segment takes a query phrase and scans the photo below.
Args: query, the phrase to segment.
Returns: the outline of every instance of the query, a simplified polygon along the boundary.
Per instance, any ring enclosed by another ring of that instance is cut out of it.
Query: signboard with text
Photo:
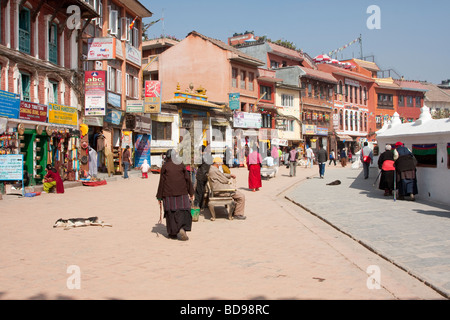
[[[20,104],[20,109],[19,118],[25,120],[35,121],[40,122],[47,122],[47,115],[48,107],[49,106],[25,101],[21,101]]]
[[[116,44],[115,37],[108,38],[92,38],[88,39],[88,51],[87,60],[106,60],[115,59],[116,49]]]
[[[159,81],[145,81],[145,99],[144,101],[145,113],[160,113],[161,111],[161,82]]]
[[[14,118],[18,118],[19,116],[20,100],[20,95],[6,91],[0,90],[0,117]]]
[[[49,105],[48,120],[49,123],[65,125],[77,126],[78,122],[78,115],[77,108],[50,103]]]
[[[23,180],[23,154],[11,154],[9,155],[0,155],[0,181],[18,181]]]
[[[104,116],[106,113],[106,90],[107,86],[106,81],[106,71],[85,71],[85,116]]]

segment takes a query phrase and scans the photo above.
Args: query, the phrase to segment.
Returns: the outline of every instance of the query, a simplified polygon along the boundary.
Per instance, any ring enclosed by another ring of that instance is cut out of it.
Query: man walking
[[[306,150],[307,163],[305,168],[308,168],[308,165],[311,169],[313,167],[314,157],[314,153],[311,147],[309,145]]]
[[[320,178],[323,179],[324,177],[326,163],[328,159],[328,157],[327,153],[324,149],[322,145],[319,145],[319,150],[317,154],[317,158],[319,166],[319,170]]]
[[[373,154],[372,150],[368,145],[368,141],[364,142],[364,146],[362,150],[361,149],[360,159],[363,164],[364,172],[364,179],[368,179],[369,177],[369,172],[370,166],[373,162]]]
[[[298,153],[296,149],[293,147],[292,147],[290,152],[289,153],[289,161],[290,173],[290,177],[296,176],[297,158]]]

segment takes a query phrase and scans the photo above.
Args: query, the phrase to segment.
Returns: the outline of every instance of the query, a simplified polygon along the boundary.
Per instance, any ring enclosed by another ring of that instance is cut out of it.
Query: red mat
[[[86,186],[96,187],[97,186],[105,185],[107,184],[106,180],[101,180],[103,181],[89,181],[83,182],[83,185]]]

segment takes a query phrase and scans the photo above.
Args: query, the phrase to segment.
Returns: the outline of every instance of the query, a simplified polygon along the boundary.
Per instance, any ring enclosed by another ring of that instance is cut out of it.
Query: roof
[[[306,77],[324,81],[334,83],[334,84],[338,83],[337,79],[333,77],[333,75],[329,73],[313,69],[309,68],[301,67],[301,69],[307,74],[303,77]]]
[[[359,65],[359,66],[364,68],[370,71],[376,71],[376,72],[380,71],[380,69],[377,65],[376,63],[368,61],[357,59],[353,59],[353,61]]]
[[[394,84],[395,82],[398,86],[399,84],[400,89],[404,90],[415,91],[421,91],[425,92],[428,90],[427,89],[424,85],[417,81],[401,80],[397,80],[394,80]]]
[[[234,54],[236,58],[231,58],[237,60],[257,66],[262,66],[266,64],[262,61],[251,56],[246,54],[239,50],[219,40],[208,37],[199,33],[195,31],[191,31],[187,36],[191,35],[199,37],[205,40],[206,41],[208,41],[222,49],[230,52]]]
[[[267,42],[267,43],[272,50],[272,52],[271,53],[294,60],[303,61],[304,59],[302,55],[298,51],[291,49],[285,47],[271,42]]]
[[[121,0],[125,7],[137,15],[142,18],[152,17],[153,13],[149,11],[146,7],[137,0]]]
[[[347,70],[340,67],[335,66],[328,64],[319,64],[319,70],[322,69],[326,72],[328,73],[329,72],[333,74],[334,75],[338,75],[357,80],[365,82],[374,82],[374,79],[372,78],[356,72]]]
[[[399,90],[400,88],[398,84],[396,84],[392,78],[376,78],[375,81],[377,85],[377,88],[390,89]]]
[[[443,90],[436,85],[431,83],[423,83],[423,84],[427,89],[428,90],[425,95],[425,101],[442,102],[450,102],[450,92],[448,93]]]

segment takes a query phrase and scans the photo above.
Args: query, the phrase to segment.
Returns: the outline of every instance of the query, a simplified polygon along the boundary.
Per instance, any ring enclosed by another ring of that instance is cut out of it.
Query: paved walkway
[[[394,201],[393,197],[384,197],[383,192],[374,185],[378,172],[376,168],[371,169],[369,180],[364,180],[362,171],[353,169],[329,170],[327,165],[326,178],[322,180],[316,176],[287,193],[286,197],[339,230],[431,286],[449,298],[450,295],[450,207],[429,202],[423,200],[423,194],[418,194],[416,202],[406,201]],[[327,184],[339,179],[343,184],[338,186],[327,186]]]
[[[15,198],[11,196],[0,202],[0,299],[123,299],[188,300],[333,299],[358,300],[425,299],[444,299],[442,294],[318,218],[285,198],[285,194],[309,194],[308,204],[328,205],[337,213],[352,210],[340,208],[343,194],[338,197],[337,191],[359,198],[358,205],[352,205],[353,210],[368,199],[388,203],[386,199],[372,198],[359,189],[347,188],[345,184],[357,184],[356,172],[338,167],[327,169],[326,180],[306,179],[317,175],[317,167],[310,169],[299,168],[295,178],[289,178],[287,169],[283,167],[275,179],[264,181],[260,191],[252,193],[247,186],[248,171],[244,168],[231,170],[237,175],[237,187],[246,195],[246,221],[228,220],[218,212],[216,221],[210,221],[210,213],[206,209],[188,234],[190,238],[186,243],[168,239],[165,224],[158,224],[159,210],[155,197],[159,175],[150,175],[148,180],[140,179],[138,172],[133,172],[127,181],[118,176],[108,179],[107,186],[67,188],[64,195],[46,194],[32,198]],[[94,215],[111,224],[112,228],[89,227],[71,230],[53,229],[53,223],[60,218],[89,217]],[[323,184],[331,179],[333,174],[346,182],[332,192]],[[382,274],[377,285],[368,285],[371,266],[377,266]],[[433,219],[438,216],[421,214],[415,205],[408,214]],[[375,223],[373,219],[361,220],[361,228],[367,229],[367,222]],[[425,213],[431,207],[421,208]],[[408,242],[404,251],[409,252]],[[335,201],[330,197],[336,193]]]

